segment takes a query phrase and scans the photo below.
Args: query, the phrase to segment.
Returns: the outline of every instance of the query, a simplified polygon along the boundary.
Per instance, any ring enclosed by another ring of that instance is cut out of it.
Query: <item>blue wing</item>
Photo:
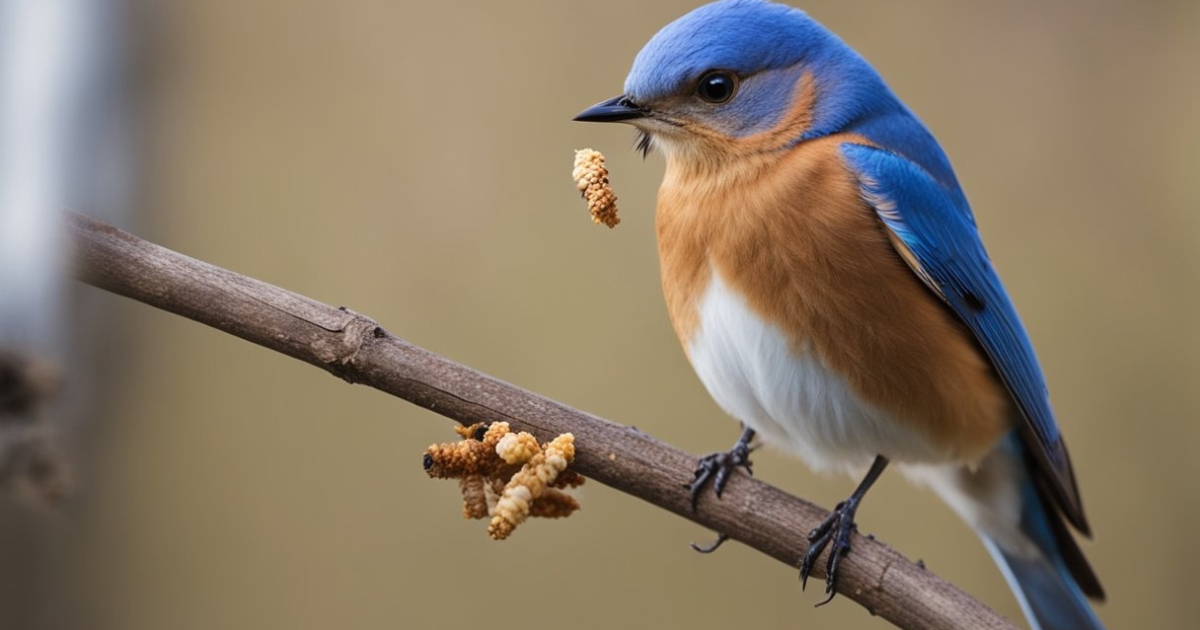
[[[1089,533],[1066,447],[1055,422],[1041,369],[1023,326],[991,264],[961,193],[944,187],[917,164],[893,152],[863,144],[846,143],[840,146],[844,158],[858,177],[861,194],[891,232],[899,253],[931,290],[935,291],[975,336],[1017,404],[1026,422],[1020,432],[1051,495],[1069,521],[1085,534]]]

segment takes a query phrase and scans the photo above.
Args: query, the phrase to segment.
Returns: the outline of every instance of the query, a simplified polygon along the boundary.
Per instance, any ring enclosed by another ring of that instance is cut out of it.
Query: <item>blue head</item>
[[[770,132],[774,147],[756,146],[756,150],[788,147],[804,140],[847,131],[859,133],[886,146],[904,149],[939,179],[954,181],[947,162],[924,127],[911,115],[861,56],[801,10],[760,0],[722,0],[694,10],[660,30],[639,53],[625,82],[625,94],[583,111],[576,120],[629,122],[641,130],[643,150],[659,145],[669,153],[709,153],[738,145],[728,142]]]

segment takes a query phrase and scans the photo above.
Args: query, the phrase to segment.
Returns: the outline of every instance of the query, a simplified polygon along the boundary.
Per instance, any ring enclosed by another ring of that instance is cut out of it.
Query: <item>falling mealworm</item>
[[[612,228],[621,222],[617,214],[616,197],[608,179],[608,171],[604,164],[604,155],[590,148],[576,150],[572,176],[588,205],[594,223],[603,224]]]

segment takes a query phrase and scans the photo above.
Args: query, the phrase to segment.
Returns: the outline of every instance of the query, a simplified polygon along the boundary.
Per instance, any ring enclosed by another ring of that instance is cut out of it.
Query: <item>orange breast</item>
[[[855,181],[843,165],[837,146],[853,137],[835,136],[799,144],[785,153],[767,153],[703,167],[671,158],[660,193],[656,221],[664,292],[673,325],[686,349],[701,324],[697,309],[714,267],[756,314],[785,332],[795,352],[814,351],[827,368],[839,374],[860,397],[920,432],[959,461],[978,461],[1011,426],[1015,408],[967,329],[918,279],[890,244],[883,224],[860,198]]]

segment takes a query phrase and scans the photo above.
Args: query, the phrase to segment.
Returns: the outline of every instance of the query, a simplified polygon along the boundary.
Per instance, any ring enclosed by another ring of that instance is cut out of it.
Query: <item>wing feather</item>
[[[955,204],[962,195],[953,195],[917,164],[893,152],[863,144],[845,143],[840,147],[844,158],[858,177],[861,195],[874,209],[890,233],[894,247],[919,278],[965,323],[985,352],[1025,418],[1020,434],[1033,454],[1038,479],[1070,522],[1081,532],[1091,535],[1084,515],[1065,442],[1058,430],[1048,396],[1044,377],[1027,334],[984,249],[969,209]]]

